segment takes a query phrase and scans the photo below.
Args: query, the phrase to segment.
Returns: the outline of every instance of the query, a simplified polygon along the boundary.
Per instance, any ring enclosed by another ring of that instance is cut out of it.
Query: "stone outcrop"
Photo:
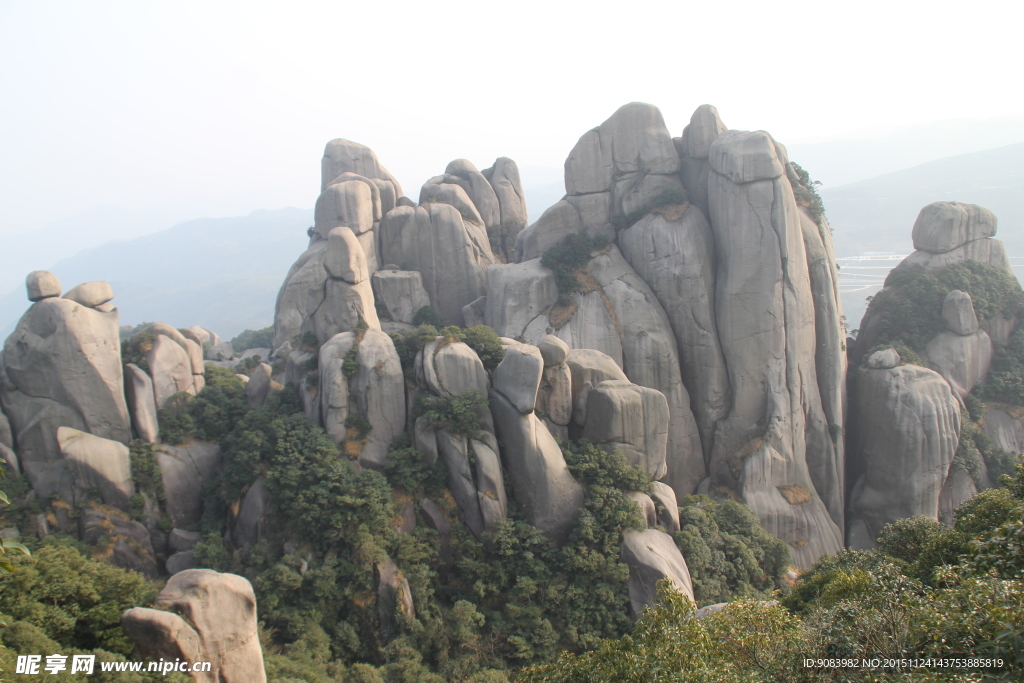
[[[123,509],[127,508],[129,501],[135,492],[131,469],[128,447],[120,442],[102,438],[68,427],[61,426],[57,430],[57,440],[61,454],[67,461],[70,469],[74,476],[75,484],[82,494],[79,498],[84,499],[84,492],[93,488],[97,489],[106,504]]]
[[[658,512],[658,523],[662,525],[667,533],[671,534],[680,530],[679,510],[676,495],[672,488],[661,482],[652,482],[652,488],[650,496],[657,506]]]
[[[801,216],[786,169],[785,151],[765,132],[726,131],[718,135],[709,148],[709,210],[718,256],[715,303],[717,328],[733,398],[728,415],[717,423],[710,461],[711,483],[722,482],[738,491],[769,532],[788,542],[796,565],[807,566],[822,552],[837,552],[842,545],[841,488],[836,481],[814,484],[811,471],[842,472],[843,466],[831,433],[843,427],[831,428],[824,410],[817,375],[818,324],[838,324],[838,320],[817,321]],[[810,500],[793,505],[779,492],[779,487],[795,486],[807,492]]]
[[[145,526],[138,522],[130,519],[126,513],[120,510],[90,502],[83,505],[78,522],[78,533],[80,540],[89,545],[94,546],[102,542],[105,547],[105,559],[113,565],[138,572],[151,579],[157,578],[158,572],[150,535]]]
[[[874,547],[874,541],[884,525],[902,518],[921,515],[938,521],[940,496],[947,479],[960,436],[960,408],[947,382],[937,372],[915,365],[897,365],[899,356],[890,350],[872,355],[867,366],[857,370],[855,403],[857,419],[854,423],[857,459],[851,462],[851,473],[856,475],[850,496],[849,509],[848,544],[856,548]]]
[[[575,521],[576,515],[583,502],[583,489],[570,473],[559,446],[541,420],[534,413],[524,414],[501,393],[493,390],[490,395],[490,406],[497,434],[504,444],[501,454],[512,483],[513,493],[525,517],[544,534],[558,541],[565,541]]]
[[[731,403],[731,392],[724,359],[718,340],[715,313],[715,268],[716,257],[711,229],[703,213],[691,204],[677,219],[674,215],[649,214],[623,233],[620,242],[623,255],[639,276],[650,286],[664,309],[676,338],[684,383],[688,390],[706,456],[710,456],[715,424],[726,415]]]
[[[124,394],[117,311],[103,312],[70,300],[47,295],[29,308],[5,343],[0,363],[0,405],[9,420],[21,467],[36,488],[41,484],[40,474],[49,464],[61,458],[57,435],[58,427],[68,427],[105,439],[126,443],[131,439],[129,416]],[[45,294],[47,277],[35,273],[35,283]]]
[[[134,364],[129,363],[124,366],[124,379],[126,399],[131,418],[131,424],[139,438],[151,443],[159,443],[159,429],[157,417],[157,409],[152,379],[146,372]]]
[[[162,443],[155,455],[155,461],[160,472],[167,514],[174,526],[180,528],[193,527],[201,521],[203,510],[203,494],[205,486],[212,482],[220,471],[222,464],[221,448],[216,444],[196,441],[184,446],[174,446]]]
[[[629,567],[629,578],[628,585],[631,613],[634,619],[638,618],[644,609],[657,600],[657,582],[668,578],[676,589],[693,600],[692,580],[686,562],[670,535],[654,529],[648,529],[643,531],[631,530],[624,532],[621,547],[620,561]]]
[[[376,302],[382,305],[389,315],[392,321],[412,324],[416,313],[424,307],[431,304],[423,285],[422,276],[417,271],[389,270],[378,270],[372,277],[372,287]]]
[[[358,456],[361,464],[382,471],[390,444],[405,430],[406,412],[404,381],[400,360],[390,337],[379,330],[369,329],[362,333],[346,332],[334,336],[319,349],[319,392],[315,401],[318,405],[321,424],[334,441],[353,455]],[[350,438],[348,419],[350,415],[358,415],[366,420],[370,428],[369,433],[357,438]]]
[[[286,358],[291,352],[294,339],[306,333],[312,333],[321,345],[336,334],[354,329],[363,323],[374,329],[380,329],[380,323],[376,313],[366,254],[355,235],[349,228],[340,226],[330,229],[327,239],[315,239],[291,268],[278,295],[275,313],[273,355]]]
[[[930,204],[922,208],[914,225],[912,233],[915,251],[900,263],[892,272],[903,271],[935,273],[949,266],[970,260],[996,267],[1012,275],[1013,273],[1002,242],[993,238],[997,231],[997,220],[992,212],[977,205],[943,201]]]
[[[384,642],[388,642],[399,633],[400,625],[398,618],[400,612],[405,618],[411,618],[415,616],[415,608],[408,580],[400,574],[398,567],[390,557],[386,557],[384,561],[377,564],[378,586],[378,612],[381,628],[381,637]]]
[[[211,672],[191,674],[199,683],[265,683],[266,679],[258,636],[256,604],[251,584],[242,577],[231,574],[222,574],[209,569],[191,569],[174,574],[157,597],[155,609],[138,607],[127,610],[121,620],[123,630],[135,644],[137,655],[151,659],[204,661],[212,663]]]
[[[47,271],[32,271],[26,278],[26,287],[28,300],[34,303],[47,298],[58,297],[60,296],[62,289],[60,281],[54,274]]]
[[[727,130],[715,107],[710,105],[702,105],[693,112],[689,123],[684,129],[681,138],[673,138],[680,156],[680,176],[691,202],[710,220],[710,214],[708,199],[708,179],[711,168],[708,160],[711,145],[719,135]]]
[[[655,481],[664,477],[667,470],[666,453],[669,425],[669,410],[664,395],[655,390],[639,386],[623,380],[606,380],[599,383],[589,391],[586,401],[586,420],[583,426],[582,437],[610,451],[620,451],[630,463],[644,469]]]
[[[498,229],[495,233],[497,247],[502,257],[507,261],[511,261],[515,254],[515,245],[518,234],[526,227],[528,220],[526,201],[517,164],[511,158],[499,157],[490,168],[484,169],[481,173],[491,185],[498,203],[500,219]]]
[[[424,206],[411,207],[401,206],[388,213],[381,224],[381,252],[384,262],[398,264],[404,269],[418,271],[432,307],[449,324],[460,324],[464,321],[462,308],[486,293],[486,267],[494,262],[485,227],[463,218],[458,209],[447,203],[430,203]],[[455,185],[458,190],[465,196],[461,188]]]

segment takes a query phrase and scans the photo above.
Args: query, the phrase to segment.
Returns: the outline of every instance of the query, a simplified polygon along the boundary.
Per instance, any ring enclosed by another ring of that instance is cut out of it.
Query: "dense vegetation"
[[[897,269],[891,271],[886,281],[886,288],[872,298],[865,319],[875,319],[876,343],[904,346],[920,354],[933,337],[947,328],[942,315],[942,303],[950,291],[959,290],[970,293],[980,326],[984,329],[989,321],[999,317],[1007,319],[1024,314],[1024,291],[1014,277],[997,268],[972,261],[948,267],[934,275]]]
[[[733,683],[756,681],[979,681],[983,678],[1018,680],[1024,664],[1024,468],[1018,464],[1016,480],[1005,476],[1002,488],[984,491],[958,508],[953,529],[923,518],[904,519],[883,529],[878,549],[823,556],[780,604],[748,598],[733,600],[720,612],[694,620],[694,605],[683,596],[666,589],[660,604],[648,609],[627,637],[603,641],[596,650],[580,655],[564,654],[557,662],[528,668],[516,678],[521,683],[573,683],[585,681],[681,681]],[[951,656],[1003,659],[1003,666],[984,671],[918,669],[913,672],[879,668],[805,668],[804,659],[925,658]]]
[[[561,299],[566,300],[569,294],[581,287],[580,271],[585,268],[591,257],[592,252],[608,245],[608,239],[603,236],[590,236],[582,234],[574,233],[567,236],[556,245],[545,251],[541,258],[541,265],[553,271],[558,289],[561,295]]]
[[[258,330],[247,329],[229,341],[236,354],[240,354],[247,350],[254,348],[272,348],[273,344],[274,327],[271,326]]]

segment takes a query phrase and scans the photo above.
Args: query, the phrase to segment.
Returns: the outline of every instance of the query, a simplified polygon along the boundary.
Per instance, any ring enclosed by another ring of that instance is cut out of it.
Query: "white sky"
[[[327,2],[55,2],[48,0],[0,0],[0,235],[22,232],[100,205],[177,208],[187,215],[238,215],[261,207],[312,206],[319,188],[319,160],[327,140],[343,136],[369,145],[414,198],[421,183],[455,158],[466,157],[482,168],[503,154],[524,166],[560,166],[577,138],[629,100],[658,104],[673,134],[679,135],[696,105],[714,103],[730,128],[770,130],[783,143],[960,117],[983,118],[1024,114],[1019,43],[1021,12],[1014,1],[919,2],[706,1],[538,2]]]

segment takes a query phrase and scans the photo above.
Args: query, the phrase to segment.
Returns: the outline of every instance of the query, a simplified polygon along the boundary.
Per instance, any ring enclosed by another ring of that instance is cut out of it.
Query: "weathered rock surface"
[[[168,536],[168,548],[174,553],[187,551],[193,549],[198,542],[202,540],[202,534],[199,532],[190,531],[178,528],[174,528]]]
[[[707,159],[710,154],[711,145],[719,135],[728,129],[722,121],[717,110],[714,106],[706,104],[698,107],[691,116],[690,122],[683,130],[680,155],[700,159]]]
[[[366,260],[366,256],[353,231],[345,227],[333,227],[327,235],[328,244],[324,262],[324,267],[330,277],[344,281],[350,284],[358,284],[368,278]]]
[[[104,539],[108,549],[107,560],[116,566],[138,572],[152,579],[157,577],[158,571],[154,556],[150,535],[145,526],[128,518],[127,514],[120,510],[90,503],[83,507],[78,522],[80,540],[89,545],[95,545]]]
[[[106,504],[124,509],[135,492],[134,484],[132,478],[128,447],[122,443],[102,438],[71,428],[62,426],[57,429],[57,440],[61,454],[68,462],[78,488],[83,491],[93,488],[97,489]]]
[[[808,566],[823,552],[837,552],[843,541],[837,517],[842,509],[840,482],[832,481],[813,483],[812,472],[843,471],[831,432],[843,427],[831,428],[823,408],[816,364],[818,339],[815,304],[800,214],[779,148],[767,133],[730,131],[720,134],[710,146],[709,205],[719,262],[716,277],[716,324],[734,398],[728,415],[717,424],[710,462],[710,477],[735,489],[758,516],[766,530],[789,543],[797,566]],[[809,496],[809,501],[793,506],[779,491],[778,486],[802,488]],[[822,322],[839,326],[839,320]]]
[[[183,571],[197,568],[197,564],[194,555],[194,551],[190,549],[173,553],[166,561],[165,565],[168,575],[172,576]]]
[[[170,337],[163,335],[156,335],[150,350],[146,355],[153,383],[155,401],[158,410],[165,407],[170,397],[179,392],[195,393],[191,359],[185,349]]]
[[[693,596],[692,582],[686,563],[671,536],[655,529],[648,529],[643,531],[631,530],[624,532],[621,547],[620,561],[629,567],[630,573],[628,586],[630,599],[630,610],[634,619],[638,618],[644,609],[657,600],[657,582],[666,578],[673,583],[674,587],[692,600]]]
[[[246,548],[254,545],[266,536],[267,513],[270,503],[269,493],[266,488],[265,479],[260,476],[249,488],[242,499],[240,507],[231,532],[231,538],[235,546]]]
[[[501,222],[500,204],[493,188],[486,177],[469,161],[465,159],[458,159],[449,163],[445,170],[445,175],[452,176],[451,181],[460,186],[465,192],[480,216],[485,226],[490,229],[498,227]]]
[[[632,383],[660,391],[667,399],[670,416],[667,451],[667,470],[665,481],[681,495],[692,494],[705,475],[705,463],[700,439],[687,390],[682,381],[677,346],[668,318],[654,294],[643,280],[638,277],[616,248],[612,247],[592,259],[588,267],[603,291],[615,316],[616,330],[621,330],[623,370]]]
[[[669,408],[664,395],[657,391],[620,380],[606,380],[597,384],[588,394],[586,421],[583,427],[582,437],[611,451],[620,450],[630,463],[644,469],[655,480],[662,479],[667,471],[666,454],[669,426]]]
[[[56,297],[60,296],[62,289],[59,279],[52,273],[40,270],[29,273],[26,279],[26,287],[28,300],[32,302],[37,302],[47,298]]]
[[[557,426],[568,426],[572,418],[573,405],[571,372],[566,362],[561,364],[545,367],[536,399],[535,409]]]
[[[400,184],[381,164],[372,150],[365,146],[345,139],[336,139],[327,143],[321,163],[321,191],[327,188],[330,183],[344,173],[352,173],[371,180],[377,185],[381,194],[382,212],[386,214],[395,204],[387,205],[386,196],[393,198],[401,197],[403,193]]]
[[[113,291],[111,287],[107,282],[99,281],[93,281],[78,285],[64,294],[63,298],[68,299],[89,307],[96,307],[111,301],[114,297]]]
[[[415,611],[411,590],[407,579],[401,575],[395,562],[388,557],[377,565],[378,583],[378,614],[380,622],[382,640],[386,643],[399,633],[400,626],[397,615],[401,613],[408,618],[414,617]]]
[[[124,373],[125,393],[133,427],[140,438],[151,443],[159,443],[159,431],[157,417],[157,410],[152,380],[146,372],[134,364],[129,363],[124,366]]]
[[[715,316],[715,249],[710,226],[702,213],[691,207],[676,220],[669,220],[665,215],[649,214],[622,234],[619,240],[623,255],[637,273],[652,289],[665,311],[677,341],[683,381],[688,390],[706,456],[710,456],[715,424],[726,415],[731,403],[731,393],[724,358],[719,344]]]
[[[672,488],[661,482],[655,480],[652,484],[650,496],[658,507],[657,520],[664,528],[667,533],[671,534],[680,530],[680,522],[677,498]]]
[[[993,349],[991,340],[985,330],[977,330],[974,334],[963,336],[953,332],[942,332],[927,343],[924,354],[930,368],[942,375],[960,401],[964,400],[977,383],[987,374],[991,366]]]
[[[937,372],[914,365],[904,365],[890,368],[863,368],[857,371],[855,437],[858,445],[857,460],[851,462],[851,472],[857,476],[850,497],[849,543],[855,547],[871,547],[884,525],[902,518],[919,515],[938,520],[940,494],[948,476],[960,435],[960,408],[947,382]]]
[[[977,205],[940,201],[928,205],[922,208],[913,227],[912,236],[915,249],[935,253],[947,252],[968,242],[994,236],[997,230],[997,218],[991,211]]]
[[[537,345],[544,360],[545,367],[556,366],[564,362],[567,357],[569,352],[569,348],[564,341],[553,335],[548,334],[541,338]]]
[[[470,390],[478,391],[486,396],[489,385],[487,374],[477,354],[467,345],[461,342],[454,342],[441,345],[436,343],[430,347],[433,351],[428,355],[424,350],[425,358],[432,358],[432,362],[424,361],[424,368],[428,386],[436,395],[461,395]]]
[[[1024,453],[1024,416],[1018,415],[1007,410],[993,407],[989,407],[984,416],[983,427],[985,432],[992,441],[994,446],[1007,452],[1017,454]]]
[[[419,198],[419,204],[424,206],[433,203],[447,204],[455,208],[465,221],[480,226],[485,226],[485,222],[474,203],[463,187],[455,182],[460,179],[447,175],[432,177],[422,186]]]
[[[275,308],[273,349],[275,354],[279,353],[286,343],[291,343],[294,338],[305,331],[311,331],[311,326],[304,324],[321,305],[325,297],[325,285],[328,275],[324,267],[328,241],[322,239],[313,242],[291,267],[278,294]],[[209,351],[206,359],[210,359]]]
[[[19,322],[15,330],[6,341],[0,361],[0,405],[9,420],[21,466],[35,488],[40,484],[39,475],[47,465],[60,457],[57,427],[66,426],[106,439],[127,443],[131,439],[129,417],[124,395],[117,313],[97,311],[66,299],[50,297],[33,304]]]
[[[644,493],[634,491],[626,494],[626,498],[638,505],[640,512],[640,516],[643,520],[647,528],[656,528],[658,521],[656,509],[654,502],[650,496]]]
[[[245,389],[248,404],[250,408],[258,408],[263,406],[270,392],[271,378],[272,371],[270,366],[265,363],[260,363],[249,375],[249,380],[246,384]]]
[[[487,269],[487,302],[485,322],[501,336],[517,339],[522,337],[536,319],[542,323],[547,334],[547,313],[559,297],[557,284],[552,271],[540,265],[540,258],[521,263],[493,265]]]
[[[448,324],[463,323],[462,308],[486,293],[486,268],[494,262],[484,226],[465,221],[454,207],[443,203],[431,203],[424,207],[398,207],[387,214],[381,224],[381,254],[384,262],[401,264],[404,269],[419,271],[432,306]]]
[[[320,388],[319,401],[322,424],[330,437],[340,446],[348,437],[346,420],[350,414],[359,414],[367,420],[371,429],[359,451],[360,464],[382,471],[390,444],[405,430],[406,412],[404,382],[400,361],[391,338],[379,330],[369,329],[358,338],[355,332],[346,332],[335,336],[321,347],[319,356]],[[354,347],[355,371],[346,377],[344,363]]]
[[[892,272],[902,271],[936,273],[950,266],[969,261],[976,261],[997,268],[1012,275],[1013,271],[1003,243],[999,240],[992,238],[987,238],[968,242],[943,253],[935,254],[922,250],[915,251],[897,265]]]
[[[393,321],[412,324],[415,314],[422,308],[431,304],[423,285],[422,278],[419,272],[413,271],[391,270],[379,270],[372,277],[372,286],[376,302],[382,304],[388,312]]]
[[[160,471],[167,513],[175,527],[188,527],[197,525],[201,519],[203,510],[203,488],[216,477],[222,467],[222,458],[220,447],[216,444],[196,441],[186,446],[173,446],[166,444],[161,444],[155,456],[156,463]]]
[[[497,434],[504,444],[501,455],[511,480],[514,495],[526,519],[546,535],[558,541],[565,541],[583,502],[583,489],[570,473],[558,444],[535,414],[524,415],[500,393],[492,391],[490,395],[490,407]]]
[[[526,414],[533,412],[544,369],[543,359],[540,350],[535,346],[519,343],[505,347],[505,355],[494,371],[493,388],[504,395],[521,413]]]
[[[205,351],[204,358],[209,361],[227,361],[233,359],[235,355],[230,343],[231,342],[223,341],[211,346]]]
[[[123,630],[136,645],[136,651],[140,656],[156,659],[212,662],[211,672],[192,674],[199,683],[265,683],[266,679],[258,636],[256,603],[251,584],[242,577],[231,574],[222,574],[209,569],[189,569],[173,575],[157,597],[155,609],[138,607],[125,611],[121,621]]]
[[[978,321],[970,294],[959,290],[953,290],[945,298],[942,308],[942,315],[947,324],[950,331],[958,335],[971,335],[978,331]]]
[[[505,260],[511,261],[514,256],[516,237],[527,224],[528,217],[524,191],[517,165],[511,158],[499,157],[491,168],[484,169],[481,173],[491,185],[499,205],[500,219],[500,228],[498,232],[498,243]]]

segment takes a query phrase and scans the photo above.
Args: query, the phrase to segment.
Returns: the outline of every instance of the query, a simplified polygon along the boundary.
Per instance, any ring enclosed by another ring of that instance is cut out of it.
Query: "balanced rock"
[[[174,527],[168,537],[168,547],[173,553],[182,552],[193,549],[198,542],[202,540],[202,534],[199,532],[190,531]]]
[[[913,227],[912,236],[915,249],[935,253],[947,252],[969,242],[994,236],[997,230],[997,218],[992,212],[978,205],[955,202],[935,202],[922,208]]]
[[[521,413],[526,414],[533,412],[544,369],[544,362],[540,351],[535,345],[517,344],[506,347],[503,359],[494,370],[493,385],[495,390],[502,393]]]
[[[693,600],[692,582],[688,568],[683,557],[671,536],[655,529],[640,530],[628,530],[624,532],[621,546],[620,561],[628,566],[630,574],[628,585],[631,613],[634,619],[638,618],[644,609],[657,600],[656,583],[663,579],[669,579],[674,588]]]
[[[89,307],[96,307],[106,303],[112,300],[114,296],[111,286],[107,282],[99,281],[94,281],[81,284],[73,288],[64,294],[63,298],[68,299]]]
[[[868,358],[865,364],[868,369],[887,369],[894,368],[900,365],[901,359],[897,351],[892,348],[878,350]]]
[[[0,405],[10,422],[21,466],[35,487],[42,485],[39,476],[48,464],[61,457],[57,436],[58,427],[69,427],[106,439],[126,443],[131,439],[129,416],[124,395],[117,312],[101,312],[66,299],[51,297],[32,304],[4,345],[0,361]]]
[[[328,242],[327,250],[324,261],[324,267],[330,277],[342,280],[351,284],[358,284],[368,277],[367,271],[366,256],[355,235],[352,230],[346,227],[333,227],[327,236]]]
[[[543,358],[545,367],[549,367],[558,365],[564,362],[569,353],[569,347],[564,341],[557,337],[549,334],[541,338],[537,345]]]
[[[135,644],[138,655],[152,659],[203,661],[212,663],[211,672],[191,674],[198,683],[265,683],[266,679],[258,633],[256,603],[251,585],[245,578],[231,574],[222,574],[209,569],[190,569],[174,574],[157,597],[155,609],[136,607],[124,612],[121,622],[123,630]]]
[[[43,270],[30,272],[26,279],[26,287],[28,300],[32,302],[37,302],[47,298],[56,297],[60,296],[62,289],[59,279],[52,273]]]
[[[978,331],[978,322],[970,294],[959,290],[953,290],[946,297],[942,306],[942,314],[951,332],[960,335],[971,335]]]
[[[208,348],[205,353],[205,359],[212,361],[225,361],[233,359],[235,355],[232,347],[229,341],[223,341]]]

